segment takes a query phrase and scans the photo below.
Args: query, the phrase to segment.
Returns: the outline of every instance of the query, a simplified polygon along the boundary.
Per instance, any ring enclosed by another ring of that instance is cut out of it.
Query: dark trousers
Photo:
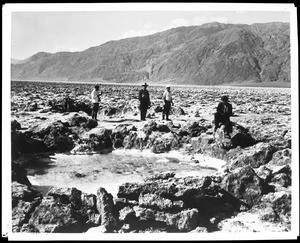
[[[71,101],[70,98],[67,97],[63,99],[63,105],[64,111],[70,111],[70,105]]]
[[[163,119],[165,115],[167,120],[168,118],[169,120],[169,116],[171,108],[171,101],[165,101],[163,113]]]
[[[141,120],[145,120],[148,107],[148,105],[144,104],[141,103],[140,106],[140,112]]]
[[[99,108],[99,103],[93,103],[92,112],[92,119],[97,119],[97,115]]]
[[[218,113],[215,113],[214,116],[215,124],[214,131],[216,131],[221,125],[225,125],[225,132],[230,133],[232,132],[232,125],[228,116]]]

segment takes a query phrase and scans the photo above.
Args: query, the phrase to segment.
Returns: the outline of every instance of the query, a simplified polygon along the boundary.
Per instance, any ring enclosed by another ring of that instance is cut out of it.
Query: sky
[[[238,9],[228,8],[213,6],[204,11],[200,4],[186,7],[190,5],[179,5],[179,7],[167,8],[119,8],[115,5],[110,8],[102,8],[97,5],[93,8],[76,7],[72,8],[47,8],[45,4],[40,8],[21,8],[11,11],[11,57],[15,59],[21,60],[25,59],[38,52],[43,51],[53,53],[61,51],[82,51],[90,47],[100,45],[111,40],[117,40],[137,36],[149,35],[175,27],[184,26],[199,25],[210,22],[215,22],[238,24],[245,24],[275,22],[290,22],[290,12],[283,8],[258,8],[250,8],[246,6]]]

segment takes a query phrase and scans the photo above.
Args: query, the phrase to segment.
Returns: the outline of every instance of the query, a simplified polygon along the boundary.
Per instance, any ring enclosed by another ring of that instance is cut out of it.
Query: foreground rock
[[[163,179],[148,180],[143,183],[127,183],[120,186],[116,206],[118,208],[120,221],[127,225],[127,231],[136,231],[135,227],[139,224],[139,230],[143,232],[148,227],[153,227],[157,224],[169,232],[188,232],[195,229],[199,226],[205,227],[209,231],[216,230],[212,221],[220,220],[230,216],[235,212],[239,211],[241,204],[239,200],[233,197],[219,186],[211,177],[197,178],[190,177],[186,178],[174,178],[172,174],[170,177],[161,176]]]
[[[289,190],[278,192],[270,193],[262,197],[260,203],[247,212],[242,212],[236,215],[235,217],[221,221],[218,226],[222,232],[237,233],[270,232],[287,232],[291,230],[291,191]]]
[[[263,195],[270,192],[274,192],[274,188],[261,179],[249,165],[245,167],[239,168],[233,171],[229,174],[224,177],[223,180],[224,189],[237,198],[243,201],[248,208],[250,208],[254,205],[258,203]]]
[[[29,229],[26,225],[35,209],[38,206],[42,199],[42,195],[40,193],[26,185],[18,183],[19,182],[12,182],[11,189],[12,187],[12,231],[15,232],[23,232],[23,231],[27,232],[27,231],[31,232],[31,231],[35,232],[38,230],[32,229],[34,230]]]
[[[79,233],[87,231],[89,228],[97,226],[103,226],[109,231],[116,227],[116,221],[113,215],[113,205],[112,196],[106,192],[103,188],[100,188],[97,195],[83,193],[75,188],[53,188],[48,192],[46,196],[42,198],[41,194],[27,186],[15,182],[12,184],[13,208],[13,232],[30,232],[53,233]]]
[[[116,199],[103,188],[99,188],[97,195],[84,193],[74,188],[51,188],[44,197],[30,186],[14,181],[12,185],[12,203],[13,232],[73,233],[140,232],[200,232],[229,231],[229,226],[234,232],[234,219],[244,218],[243,222],[247,225],[246,216],[250,214],[258,219],[263,226],[260,231],[265,231],[268,224],[272,224],[275,230],[289,230],[291,219],[291,192],[289,187],[282,188],[272,180],[268,183],[257,175],[252,168],[249,166],[213,176],[199,177],[185,177],[177,178],[173,172],[167,172],[150,176],[140,183],[127,183],[120,185]],[[272,179],[279,171],[275,171],[271,175]],[[246,231],[250,226],[245,225]]]
[[[74,188],[52,188],[48,193],[43,199],[32,214],[30,219],[28,223],[28,227],[35,228],[39,232],[47,233],[50,232],[61,232],[59,233],[68,232],[75,233],[84,232],[90,225],[99,224],[98,216],[95,203],[95,199],[92,195],[88,195],[84,194],[80,191]]]
[[[110,232],[114,230],[117,226],[117,221],[114,216],[114,209],[113,198],[111,194],[107,193],[107,191],[103,188],[99,188],[97,192],[97,208],[100,215],[100,218],[101,226],[106,229],[107,232]]]
[[[31,185],[31,184],[27,177],[27,173],[26,169],[25,169],[19,164],[15,162],[12,162],[12,166],[11,170],[12,174],[12,179],[13,183],[14,181],[19,183],[30,187]]]

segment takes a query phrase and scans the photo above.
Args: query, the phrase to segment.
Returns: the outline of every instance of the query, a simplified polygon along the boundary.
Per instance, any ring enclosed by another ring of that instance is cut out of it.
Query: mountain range
[[[129,38],[107,42],[101,45],[89,48],[80,52],[61,52],[53,53],[39,52],[24,60],[12,60],[11,67],[11,80],[52,80],[109,82],[122,83],[138,83],[145,82],[159,84],[169,83],[176,84],[211,85],[241,84],[248,83],[259,83],[281,82],[290,85],[290,23],[275,22],[271,23],[260,23],[248,25],[244,24],[227,24],[215,22],[197,26],[179,27],[146,36]]]

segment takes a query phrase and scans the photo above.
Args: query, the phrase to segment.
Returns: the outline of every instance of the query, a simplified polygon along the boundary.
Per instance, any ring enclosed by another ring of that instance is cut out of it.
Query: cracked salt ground
[[[175,177],[197,176],[201,177],[215,174],[225,163],[224,161],[199,155],[192,158],[189,156],[185,156],[175,152],[160,154],[154,154],[149,151],[136,151],[116,150],[109,154],[79,155],[56,154],[47,158],[37,158],[44,166],[37,168],[33,166],[27,165],[28,177],[35,188],[46,193],[49,188],[53,186],[58,187],[74,187],[86,193],[96,193],[99,187],[103,187],[115,197],[117,196],[119,186],[126,182],[142,182],[143,179],[156,173],[164,172],[168,171],[175,172]]]

